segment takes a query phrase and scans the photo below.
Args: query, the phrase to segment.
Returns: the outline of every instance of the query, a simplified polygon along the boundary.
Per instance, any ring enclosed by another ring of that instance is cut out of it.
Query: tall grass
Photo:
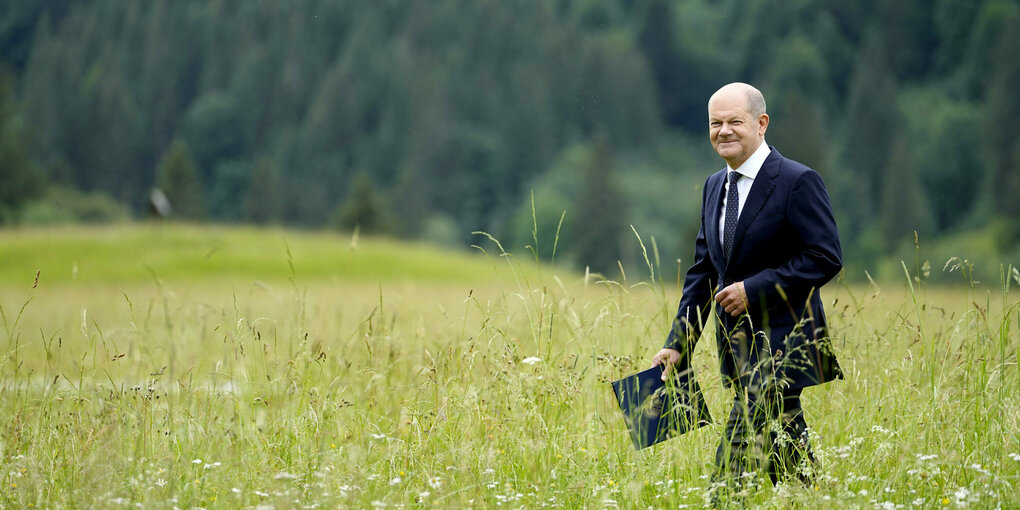
[[[606,382],[647,366],[665,336],[678,295],[659,279],[658,254],[638,238],[648,263],[648,275],[612,282],[519,261],[491,238],[478,245],[489,257],[488,276],[457,284],[410,278],[317,278],[302,271],[322,263],[312,250],[277,251],[282,279],[232,273],[209,281],[176,270],[144,279],[48,282],[44,270],[36,288],[31,275],[4,281],[0,295],[3,356],[0,365],[0,505],[6,508],[121,507],[352,507],[701,507],[707,503],[714,450],[723,426],[720,422],[635,453]],[[1020,472],[1019,273],[1004,266],[998,288],[972,282],[961,288],[930,287],[919,264],[900,281],[859,287],[837,282],[822,290],[846,379],[807,390],[803,399],[821,469],[815,487],[761,485],[745,502],[767,508],[1016,507]],[[713,416],[726,415],[731,396],[720,387],[712,338],[702,338],[694,361]]]

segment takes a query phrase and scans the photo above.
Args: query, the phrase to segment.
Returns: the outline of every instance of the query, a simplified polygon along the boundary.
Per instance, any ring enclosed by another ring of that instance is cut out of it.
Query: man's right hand
[[[661,378],[663,382],[667,381],[669,376],[672,372],[673,366],[680,360],[681,356],[680,352],[674,349],[664,348],[659,351],[653,358],[653,366],[663,365],[664,369]]]

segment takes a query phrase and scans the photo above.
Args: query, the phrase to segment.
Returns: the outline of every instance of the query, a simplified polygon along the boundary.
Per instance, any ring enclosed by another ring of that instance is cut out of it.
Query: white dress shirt
[[[727,172],[724,184],[724,189],[721,214],[718,227],[720,244],[723,242],[726,216],[727,196],[729,186],[730,172],[736,172],[741,175],[737,182],[737,190],[739,198],[738,205],[738,219],[754,181],[761,167],[771,151],[767,143],[763,140],[759,146],[745,162],[736,169],[732,169],[727,164]]]

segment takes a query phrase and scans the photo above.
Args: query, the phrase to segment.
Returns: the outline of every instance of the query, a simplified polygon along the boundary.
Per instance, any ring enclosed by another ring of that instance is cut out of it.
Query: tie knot
[[[741,176],[742,175],[735,171],[731,171],[729,175],[729,181],[731,185],[735,185]]]

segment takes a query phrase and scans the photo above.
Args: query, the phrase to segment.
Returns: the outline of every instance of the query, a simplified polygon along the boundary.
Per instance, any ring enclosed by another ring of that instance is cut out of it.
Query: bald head
[[[740,98],[745,102],[746,110],[753,118],[757,118],[766,113],[766,102],[761,92],[756,88],[746,83],[738,82],[733,82],[722,87],[718,90],[710,97],[708,106],[711,110],[712,103],[717,99],[727,98],[728,99]]]

